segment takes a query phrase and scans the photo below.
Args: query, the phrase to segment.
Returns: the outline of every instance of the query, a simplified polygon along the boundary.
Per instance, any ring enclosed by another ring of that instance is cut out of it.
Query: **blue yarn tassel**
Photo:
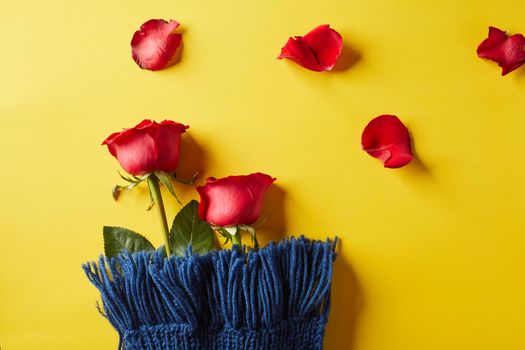
[[[168,349],[195,350],[199,349],[222,350],[322,349],[322,342],[329,311],[332,265],[335,258],[334,248],[337,241],[314,241],[301,237],[286,239],[276,244],[272,243],[258,251],[246,250],[236,246],[231,250],[214,251],[202,256],[192,254],[190,246],[184,257],[172,257],[165,259],[160,251],[133,253],[123,252],[119,256],[109,259],[101,256],[98,261],[84,264],[83,268],[88,278],[101,293],[103,314],[117,331],[120,337],[119,349]]]

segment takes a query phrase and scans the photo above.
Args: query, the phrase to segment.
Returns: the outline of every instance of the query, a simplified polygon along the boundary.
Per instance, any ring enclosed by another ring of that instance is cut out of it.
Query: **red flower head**
[[[208,178],[206,185],[197,188],[201,198],[198,210],[200,218],[208,222],[213,225],[224,227],[243,225],[250,225],[256,222],[259,217],[265,192],[276,179],[268,175],[260,173],[249,174],[251,175],[239,176],[231,176],[219,179],[212,178]]]
[[[502,67],[502,75],[505,75],[518,68],[525,63],[525,37],[520,34],[515,34],[509,37],[507,36],[506,32],[494,27],[489,27],[489,36],[478,46],[477,51],[478,57],[492,60]]]
[[[148,119],[147,118],[133,128],[125,129],[121,132],[114,133],[104,140],[102,145],[107,145],[110,152],[119,162],[122,167],[130,174],[138,176],[156,171],[174,172],[179,162],[180,144],[181,136],[188,127],[172,121],[167,120],[157,123]]]
[[[399,168],[409,163],[413,158],[411,147],[409,131],[401,121],[396,116],[390,115],[381,115],[370,121],[363,131],[362,138],[362,147],[368,154],[383,161],[386,168]]]
[[[136,63],[142,68],[154,71],[163,69],[174,63],[178,58],[182,42],[182,34],[173,32],[180,26],[178,22],[171,20],[167,22],[161,19],[153,19],[144,23],[139,30],[134,33],[131,43],[132,51],[132,56]]]
[[[304,37],[300,36],[290,37],[286,44],[282,49],[278,59],[287,58],[310,70],[321,72],[322,71],[328,71],[333,68],[341,54],[343,46],[342,37],[337,31],[331,29],[329,25],[320,25],[305,35]]]

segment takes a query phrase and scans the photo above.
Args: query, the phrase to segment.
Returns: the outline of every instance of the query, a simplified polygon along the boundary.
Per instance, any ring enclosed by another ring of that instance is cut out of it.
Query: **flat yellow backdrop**
[[[340,254],[334,270],[333,306],[325,342],[325,349],[382,350],[525,349],[525,249],[524,190],[525,67],[502,78],[496,64],[476,58],[476,48],[492,25],[514,32],[525,32],[525,2],[513,0],[481,0],[253,1],[22,0],[3,3],[0,18],[0,165],[0,346],[4,349],[116,349],[117,334],[95,309],[98,293],[85,277],[79,265],[103,252],[101,225],[121,225],[143,233],[156,244],[163,242],[155,211],[145,212],[148,200],[145,187],[124,194],[117,204],[111,199],[110,188],[120,182],[117,163],[100,143],[107,135],[147,118],[177,120],[191,126],[184,138],[180,173],[187,176],[198,169],[202,177],[265,172],[279,178],[267,197],[265,212],[271,217],[260,233],[262,241],[300,233],[316,238],[341,236]],[[181,63],[160,73],[140,70],[131,59],[129,42],[134,31],[149,18],[177,19],[183,26],[184,48]],[[300,35],[326,22],[342,34],[346,46],[343,64],[337,72],[314,73],[289,62],[275,59],[289,35]],[[360,149],[360,135],[367,122],[379,114],[397,114],[411,130],[418,160],[399,170],[387,169]],[[192,187],[178,186],[185,202],[197,196]],[[171,199],[167,199],[170,219],[180,207]]]

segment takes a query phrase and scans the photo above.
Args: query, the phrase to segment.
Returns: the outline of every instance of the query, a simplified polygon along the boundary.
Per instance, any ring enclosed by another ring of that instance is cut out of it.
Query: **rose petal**
[[[486,39],[478,46],[477,51],[478,57],[492,60],[502,67],[502,75],[505,75],[518,68],[525,63],[525,37],[520,34],[515,34],[509,37],[507,36],[506,32],[494,27],[489,27],[489,34],[487,39]]]
[[[308,69],[315,71],[320,72],[324,71],[323,67],[319,64],[312,51],[309,47],[302,42],[302,37],[297,36],[294,38],[289,38],[285,46],[282,48],[281,53],[277,58],[279,59],[288,58],[302,66]]]
[[[139,30],[134,33],[131,43],[132,51],[132,56],[136,63],[142,68],[154,71],[163,69],[174,63],[178,58],[182,42],[182,35],[178,33],[174,33],[175,29],[179,27],[179,23],[173,20],[167,21],[160,19],[153,19],[144,23]]]
[[[308,33],[303,37],[297,36],[290,38],[282,49],[278,59],[287,58],[310,70],[321,72],[322,71],[328,71],[333,68],[341,54],[343,46],[342,37],[337,31],[331,29],[329,25],[320,25]]]
[[[122,167],[129,173],[133,175],[141,175],[158,170],[168,172],[174,172],[178,164],[180,152],[180,146],[181,136],[188,127],[182,124],[167,120],[160,123],[147,119],[145,119],[134,127],[112,134],[102,142],[102,145],[107,145],[110,152],[119,162]]]
[[[259,217],[265,192],[275,179],[265,174],[258,173],[242,176],[231,176],[219,179],[212,178],[208,178],[206,185],[197,187],[199,193],[201,198],[199,208],[199,216],[204,220],[214,225],[224,227],[253,224]]]
[[[398,168],[407,164],[413,159],[409,131],[405,126],[396,116],[390,115],[381,115],[370,121],[363,131],[362,138],[362,147],[368,154],[383,161],[385,167],[390,168]]]
[[[144,120],[135,126],[134,129],[146,129],[152,126],[157,124],[157,123],[149,119],[144,119]]]
[[[201,197],[202,206],[207,208],[199,211],[203,214],[202,218],[214,225],[227,227],[243,223],[243,218],[247,216],[251,211],[252,199],[249,191],[245,188],[243,180],[237,177],[230,177],[213,181],[209,181],[204,187],[196,187]]]
[[[155,140],[156,154],[157,158],[156,163],[157,170],[168,172],[173,172],[175,169],[178,163],[180,155],[180,142],[182,135],[188,127],[179,123],[165,120],[158,124],[158,128],[155,134]]]
[[[141,175],[149,172],[155,168],[155,150],[154,139],[148,133],[141,130],[130,129],[122,134],[118,139],[118,141],[108,144],[108,148],[111,154],[116,157],[123,168],[130,174],[137,175]]]
[[[343,46],[342,36],[336,31],[330,28],[329,25],[321,25],[311,31],[303,37],[303,41],[313,52],[321,67],[325,70],[331,70],[336,63],[341,54]]]
[[[122,131],[113,133],[102,142],[102,145],[109,145],[117,141],[119,138],[124,136],[129,133],[132,133],[134,129],[137,130],[142,130],[147,128],[151,126],[152,125],[156,124],[155,122],[150,120],[151,119],[145,119],[135,126],[131,128],[124,128]]]
[[[252,199],[252,203],[251,210],[248,214],[245,219],[247,225],[254,223],[259,218],[263,203],[264,195],[269,186],[277,179],[262,173],[254,173],[245,178],[246,180],[246,186],[251,195]]]

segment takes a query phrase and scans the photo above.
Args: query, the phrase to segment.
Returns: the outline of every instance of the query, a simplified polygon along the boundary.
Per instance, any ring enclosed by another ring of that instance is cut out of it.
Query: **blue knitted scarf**
[[[101,256],[97,262],[84,263],[83,268],[88,278],[101,293],[102,303],[101,312],[119,333],[120,339],[119,349],[134,350],[152,349],[209,350],[300,350],[321,349],[329,310],[332,269],[332,264],[335,258],[334,248],[336,243],[309,240],[302,237],[298,239],[291,238],[275,244],[271,243],[258,251],[246,250],[234,245],[232,250],[214,251],[202,256],[191,253],[191,247],[184,257],[171,257],[167,260],[161,252],[123,253],[111,260]]]

